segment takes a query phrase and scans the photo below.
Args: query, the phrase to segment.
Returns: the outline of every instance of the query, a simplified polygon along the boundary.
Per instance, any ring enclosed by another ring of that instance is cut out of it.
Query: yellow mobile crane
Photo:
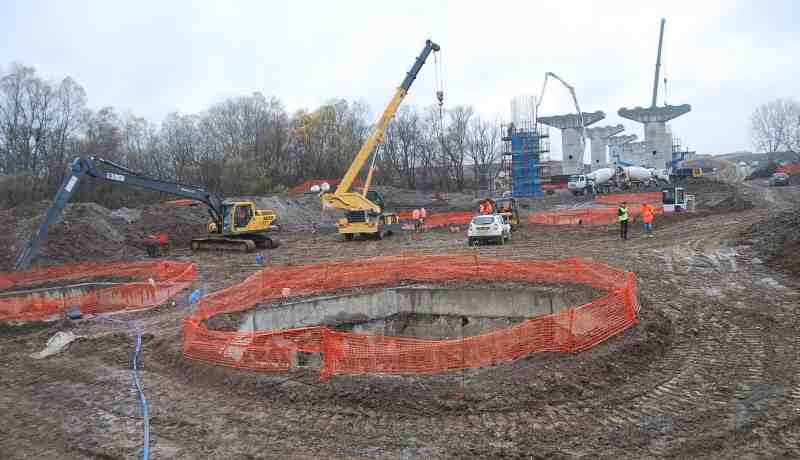
[[[331,207],[344,210],[347,214],[338,222],[338,232],[348,240],[353,239],[354,235],[370,236],[378,239],[400,228],[398,214],[384,212],[385,202],[378,192],[370,189],[374,168],[374,157],[369,169],[362,193],[349,191],[353,182],[365,164],[383,140],[385,131],[430,53],[440,51],[440,46],[430,40],[426,40],[425,47],[392,98],[371,134],[358,153],[334,192],[324,191],[321,197],[323,207]],[[443,91],[437,91],[437,96],[441,105],[443,99]]]

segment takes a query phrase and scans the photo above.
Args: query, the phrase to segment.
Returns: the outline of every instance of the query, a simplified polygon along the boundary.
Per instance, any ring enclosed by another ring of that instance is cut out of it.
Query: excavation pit
[[[543,285],[489,284],[478,287],[422,285],[407,286],[309,298],[277,305],[263,305],[246,314],[238,330],[244,333],[298,328],[325,325],[334,331],[425,339],[450,339],[472,336],[517,324],[529,318],[556,313],[572,306],[587,303],[600,295],[603,291],[579,285]]]
[[[285,372],[301,364],[302,356],[316,356],[321,363],[319,372],[322,379],[344,374],[384,373],[401,374],[434,373],[508,363],[536,352],[574,352],[588,349],[635,325],[639,308],[635,275],[592,260],[579,258],[553,261],[483,259],[472,253],[445,255],[424,255],[412,254],[298,266],[269,267],[239,284],[206,296],[199,302],[193,315],[185,320],[183,351],[186,358],[259,372]],[[538,289],[543,285],[579,285],[590,290],[589,301],[538,294],[545,302],[528,292],[520,294],[511,289],[489,290],[480,296],[462,288],[443,294],[438,286],[484,286],[493,284],[508,284]],[[450,319],[436,316],[454,316],[462,320],[494,317],[509,322],[509,326],[499,328],[489,320],[484,321],[491,330],[468,336],[452,328]],[[384,335],[375,332],[395,332],[405,324],[392,316],[402,314],[433,315],[433,320],[413,320],[414,336]],[[454,338],[419,338],[425,330],[432,334],[459,335]],[[342,295],[342,291],[358,292],[358,297]],[[484,296],[502,296],[502,301],[492,299]],[[433,297],[451,300],[434,302]],[[521,294],[519,301],[508,299]],[[432,327],[439,319],[442,327]],[[359,326],[364,332],[352,331]]]

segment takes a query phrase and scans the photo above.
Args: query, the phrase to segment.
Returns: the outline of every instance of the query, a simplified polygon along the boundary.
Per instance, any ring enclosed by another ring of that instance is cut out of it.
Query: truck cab
[[[569,179],[567,186],[568,190],[574,195],[584,195],[588,187],[589,181],[588,177],[585,175],[571,175]]]

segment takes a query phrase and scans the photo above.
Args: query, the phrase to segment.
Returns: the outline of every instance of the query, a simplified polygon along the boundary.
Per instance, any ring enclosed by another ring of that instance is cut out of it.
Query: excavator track
[[[248,252],[253,252],[257,246],[255,241],[249,239],[220,237],[204,237],[192,239],[190,246],[193,251],[218,250]]]

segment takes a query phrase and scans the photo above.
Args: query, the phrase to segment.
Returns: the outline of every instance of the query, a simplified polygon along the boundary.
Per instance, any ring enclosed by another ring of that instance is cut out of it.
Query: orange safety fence
[[[29,320],[47,320],[63,315],[67,309],[78,308],[84,314],[92,314],[136,310],[153,307],[161,304],[188,287],[196,278],[196,267],[193,263],[166,261],[103,263],[91,262],[34,269],[25,271],[0,273],[0,289],[7,292],[0,292],[0,316],[0,321]],[[87,283],[104,281],[125,279],[126,281],[93,290],[85,289]],[[83,286],[64,286],[71,281],[80,281]]]
[[[595,261],[581,258],[557,261],[509,260],[484,259],[472,254],[446,255],[409,255],[372,258],[365,260],[270,268],[258,272],[240,284],[208,295],[200,301],[196,312],[185,321],[183,351],[185,358],[258,372],[279,372],[295,367],[297,352],[323,353],[320,375],[322,379],[342,374],[380,373],[433,373],[509,362],[535,352],[548,351],[574,352],[587,349],[636,324],[639,307],[635,275]],[[248,332],[215,331],[208,328],[204,321],[216,315],[246,311],[258,305],[290,298],[328,293],[344,289],[380,288],[405,283],[455,283],[510,282],[560,284],[581,284],[604,290],[606,294],[588,303],[548,315],[534,317],[510,327],[456,340],[434,340],[340,332],[321,326],[292,329]]]
[[[617,194],[605,195],[598,195],[594,198],[596,203],[605,204],[619,204],[623,202],[630,203],[659,202],[662,200],[662,192],[647,192],[645,193]]]
[[[777,173],[778,172],[782,172],[788,174],[800,173],[800,163],[795,163],[797,164],[781,165],[776,168]]]
[[[450,225],[464,225],[469,224],[472,218],[477,214],[474,212],[462,212],[451,212],[429,213],[425,220],[424,228],[429,229]],[[412,219],[411,214],[414,211],[405,211],[398,214],[401,221],[409,221]],[[413,225],[405,224],[404,229],[412,229]]]
[[[202,204],[201,202],[193,199],[178,199],[174,200],[166,201],[162,204],[170,206],[193,206]]]
[[[552,225],[608,225],[617,223],[617,208],[605,207],[599,207],[595,208],[585,208],[557,211],[532,212],[528,216],[528,222],[533,223]],[[635,219],[641,215],[641,206],[628,206],[629,215],[631,219]],[[655,215],[663,214],[663,207],[659,206],[654,206]]]

